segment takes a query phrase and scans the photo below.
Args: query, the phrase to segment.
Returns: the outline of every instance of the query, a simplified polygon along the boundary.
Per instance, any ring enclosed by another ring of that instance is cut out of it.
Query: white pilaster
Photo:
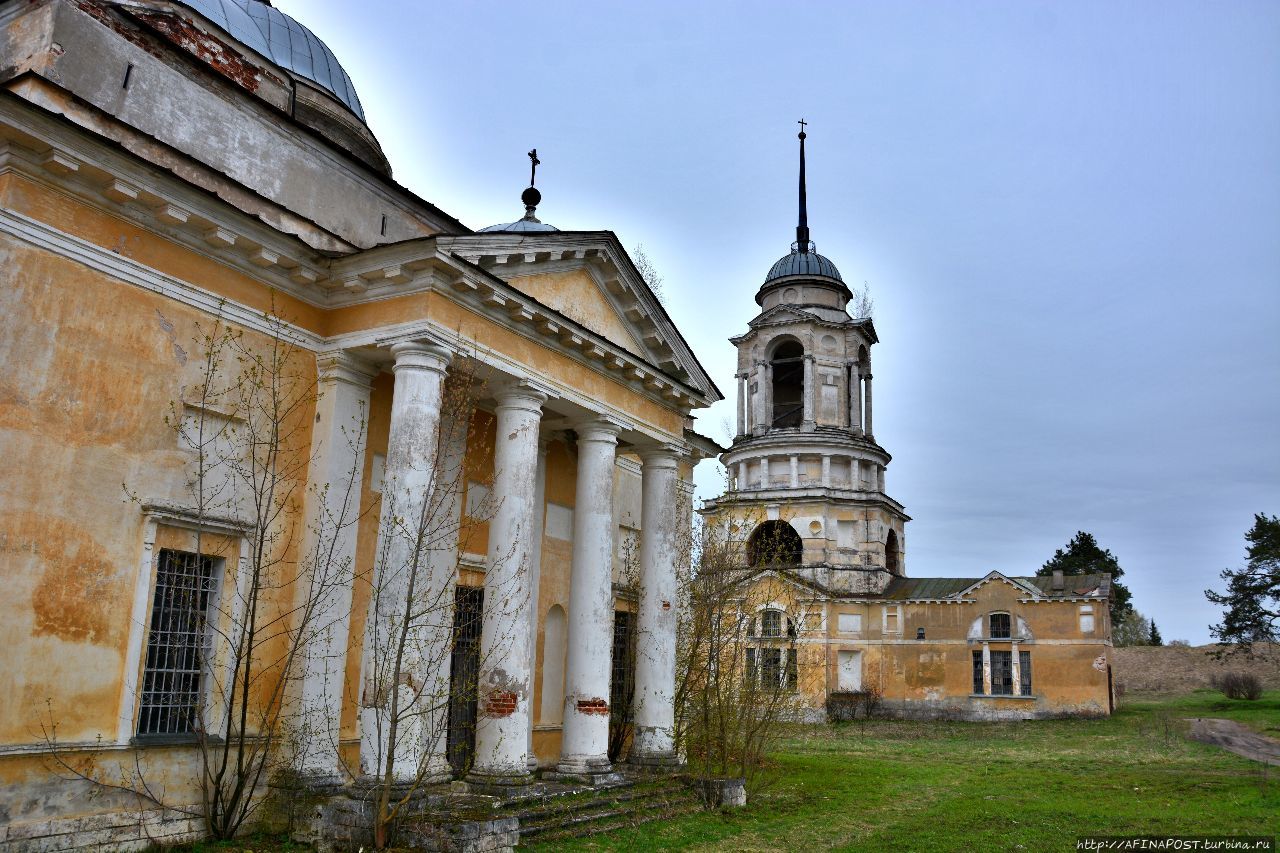
[[[737,490],[741,491],[749,488],[748,477],[748,465],[746,461],[740,461],[737,466],[738,477],[737,478]]]
[[[762,362],[758,362],[754,372],[754,382],[756,390],[752,396],[752,419],[751,430],[753,434],[761,434],[767,430],[767,380],[766,365]]]
[[[748,433],[749,428],[747,424],[749,377],[748,373],[739,373],[738,377],[737,426],[737,435],[742,436]]]
[[[1019,646],[1019,642],[1015,640],[1011,642],[1011,667],[1013,695],[1021,695],[1020,661]]]
[[[663,447],[642,452],[642,489],[641,582],[637,636],[634,740],[629,760],[633,763],[648,765],[678,763],[673,741],[676,637],[676,565],[678,546],[676,529],[680,499],[677,488],[679,456],[675,448]]]
[[[989,643],[983,641],[982,648],[983,688],[984,695],[991,695],[992,674],[991,667],[991,657]]]
[[[813,354],[805,354],[803,362],[803,411],[802,430],[812,431],[816,428],[815,411],[815,400],[816,394],[815,379],[814,358]]]
[[[862,414],[861,374],[857,365],[851,365],[849,372],[849,404],[850,428],[856,434],[861,435],[863,431]]]
[[[760,488],[765,489],[770,488],[769,456],[762,456],[759,461],[760,471]]]
[[[766,432],[773,428],[774,414],[773,383],[773,364],[767,361],[763,366],[764,379],[762,388],[764,399],[764,414],[763,427]]]
[[[830,487],[831,483],[831,457],[828,455],[822,455],[821,483],[823,487]]]
[[[530,781],[528,755],[532,692],[531,635],[534,590],[532,584],[540,420],[547,395],[529,382],[515,382],[497,392],[493,493],[499,498],[489,529],[478,685],[478,713],[474,760],[469,780],[485,784],[520,784]]]
[[[318,389],[305,508],[308,541],[296,606],[301,614],[311,610],[300,638],[301,693],[294,749],[295,769],[306,776],[336,781],[346,777],[338,755],[339,727],[344,691],[358,525],[361,503],[371,382],[378,370],[343,351],[321,353],[317,358]]]
[[[545,494],[547,457],[549,451],[550,437],[544,437],[539,440],[535,483],[534,518],[530,563],[532,575],[531,582],[532,614],[530,619],[529,664],[531,674],[536,672],[537,638],[539,618],[544,609],[539,597],[541,586],[540,580],[542,547],[546,510]],[[530,712],[528,731],[528,765],[531,773],[537,770],[537,761],[533,741],[533,714]]]
[[[571,569],[565,704],[559,772],[576,774],[608,772],[611,765],[607,756],[613,619],[612,565],[614,521],[612,508],[618,425],[605,420],[595,420],[577,425],[578,451],[572,565]]]
[[[872,375],[868,373],[863,377],[864,382],[865,434],[870,438],[874,437],[873,419],[872,388]]]
[[[885,490],[885,467],[882,465],[877,465],[875,468],[877,483],[877,490],[883,493]]]
[[[430,537],[440,496],[435,490],[441,409],[445,371],[452,357],[448,350],[432,343],[406,342],[392,346],[395,378],[379,528],[378,555],[363,644],[361,715],[361,773],[382,776],[389,768],[396,779],[415,779],[422,768],[428,778],[448,778],[449,769],[444,752],[446,717],[441,709],[448,692],[453,603],[452,577],[433,576],[434,550],[448,545]],[[395,671],[395,652],[403,645],[400,673]]]
[[[800,487],[799,462],[799,457],[794,454],[790,456],[790,486],[794,489]]]

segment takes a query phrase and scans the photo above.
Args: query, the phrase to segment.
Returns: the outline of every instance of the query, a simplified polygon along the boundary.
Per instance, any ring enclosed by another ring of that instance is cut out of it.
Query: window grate
[[[991,695],[1013,695],[1012,662],[1012,652],[991,650],[990,654],[991,658]]]
[[[989,636],[993,639],[1008,639],[1011,635],[1011,622],[1010,615],[1006,613],[994,613],[990,615],[990,632]]]
[[[203,675],[210,644],[208,618],[216,581],[215,558],[162,548],[159,557],[144,669],[137,731],[139,735],[187,734],[195,732],[203,696]]]
[[[982,652],[976,650],[972,652],[973,678],[973,693],[979,695],[984,693],[983,662]]]
[[[1024,650],[1019,652],[1020,672],[1020,690],[1022,695],[1027,696],[1032,695],[1032,681],[1031,656],[1029,651]]]

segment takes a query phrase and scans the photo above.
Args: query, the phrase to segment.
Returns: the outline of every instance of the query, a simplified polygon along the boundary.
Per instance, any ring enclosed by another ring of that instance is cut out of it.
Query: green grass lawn
[[[1133,697],[1110,719],[985,724],[944,722],[922,723],[879,721],[832,727],[796,727],[773,758],[771,784],[751,792],[746,809],[700,814],[570,843],[530,845],[533,850],[707,850],[728,851],[891,850],[896,851],[1071,850],[1080,834],[1280,834],[1280,768],[1269,769],[1209,746],[1185,740],[1183,717],[1208,716],[1234,719],[1274,736],[1280,723],[1280,692],[1272,691],[1256,702],[1232,701],[1206,690],[1179,697]]]

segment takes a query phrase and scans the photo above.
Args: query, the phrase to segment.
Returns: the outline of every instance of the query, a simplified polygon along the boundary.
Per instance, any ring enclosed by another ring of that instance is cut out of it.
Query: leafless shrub
[[[1256,700],[1261,698],[1263,690],[1262,680],[1255,674],[1241,671],[1234,671],[1213,676],[1211,680],[1212,686],[1223,693],[1228,698],[1233,699]]]

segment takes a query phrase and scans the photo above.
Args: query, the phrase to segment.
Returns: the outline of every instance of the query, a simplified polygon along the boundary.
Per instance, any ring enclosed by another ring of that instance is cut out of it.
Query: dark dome
[[[331,50],[306,27],[261,0],[180,0],[182,4],[196,11],[246,46],[268,58],[277,65],[316,84],[334,96],[363,122],[365,118],[353,84]]]
[[[771,268],[766,278],[766,284],[772,280],[790,276],[822,276],[832,278],[843,283],[843,279],[835,265],[827,258],[813,251],[805,252],[794,250],[789,254],[779,259]]]

